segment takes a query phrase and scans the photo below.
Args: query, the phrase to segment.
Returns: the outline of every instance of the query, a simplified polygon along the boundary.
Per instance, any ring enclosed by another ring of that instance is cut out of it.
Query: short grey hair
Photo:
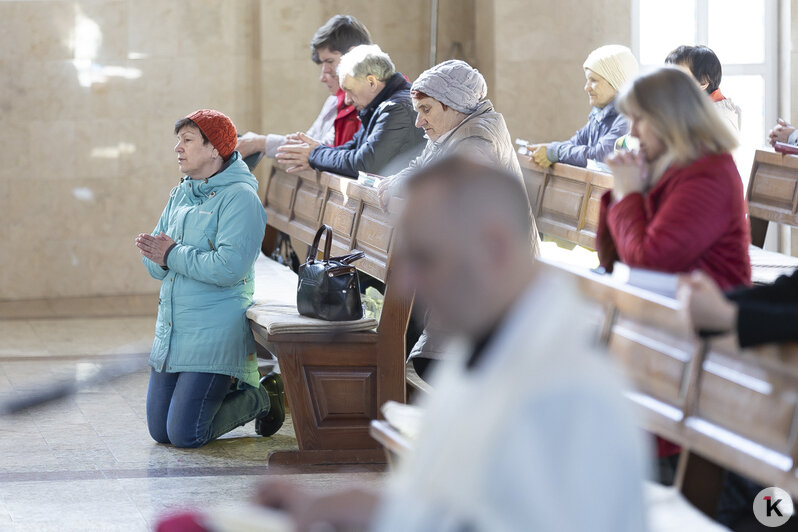
[[[381,81],[386,81],[396,72],[395,67],[389,56],[379,48],[379,45],[360,45],[353,48],[341,57],[337,71],[338,76],[341,81],[348,75],[353,78],[363,79],[369,75],[373,75]]]

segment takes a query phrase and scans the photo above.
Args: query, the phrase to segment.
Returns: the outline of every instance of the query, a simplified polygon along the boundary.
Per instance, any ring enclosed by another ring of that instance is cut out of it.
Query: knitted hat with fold
[[[599,48],[590,53],[582,68],[589,69],[607,80],[614,89],[618,91],[628,82],[635,78],[638,72],[638,63],[630,49],[625,46],[619,45],[607,45]]]
[[[227,160],[231,155],[235,149],[237,142],[237,136],[236,129],[231,119],[219,111],[208,109],[202,109],[194,112],[186,117],[194,122],[218,152],[223,159]]]
[[[480,102],[487,94],[487,84],[481,73],[464,61],[456,60],[448,60],[422,72],[412,85],[411,91],[421,92],[462,113],[470,114],[477,110]]]

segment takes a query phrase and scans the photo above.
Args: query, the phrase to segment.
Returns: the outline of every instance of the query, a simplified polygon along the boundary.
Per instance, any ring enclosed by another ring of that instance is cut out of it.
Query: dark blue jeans
[[[160,373],[151,368],[146,404],[147,423],[150,434],[154,440],[160,443],[170,443],[176,447],[197,448],[269,411],[270,404],[268,395],[263,385],[256,389],[245,385],[240,389],[231,389],[232,379],[227,375],[191,372],[173,373]]]

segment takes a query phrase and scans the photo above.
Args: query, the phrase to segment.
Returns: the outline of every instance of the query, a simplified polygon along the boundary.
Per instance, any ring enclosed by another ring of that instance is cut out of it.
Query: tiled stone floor
[[[18,306],[19,312],[15,315],[13,304],[0,303],[0,402],[42,389],[62,380],[85,377],[106,363],[123,360],[140,362],[141,370],[111,383],[86,389],[65,400],[34,408],[19,415],[0,417],[0,531],[77,531],[150,530],[157,517],[171,509],[201,506],[250,498],[254,484],[266,475],[289,475],[302,485],[322,489],[353,483],[360,485],[381,483],[381,473],[372,468],[312,468],[268,471],[267,457],[270,450],[297,448],[290,419],[273,438],[256,436],[253,422],[198,450],[182,450],[154,443],[147,433],[144,409],[148,370],[144,365],[152,339],[154,321],[151,299],[139,296],[124,302],[97,301],[98,311],[89,299],[75,302],[27,302]]]

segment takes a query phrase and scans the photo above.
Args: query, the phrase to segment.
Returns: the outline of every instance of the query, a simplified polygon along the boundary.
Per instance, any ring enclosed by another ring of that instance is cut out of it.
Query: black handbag
[[[333,232],[330,226],[322,225],[317,232],[305,263],[300,266],[298,273],[297,308],[300,315],[331,321],[346,321],[357,320],[363,317],[358,271],[351,263],[366,256],[364,252],[357,251],[343,257],[330,257]],[[322,260],[317,260],[318,247],[323,234],[325,238],[325,246]]]

